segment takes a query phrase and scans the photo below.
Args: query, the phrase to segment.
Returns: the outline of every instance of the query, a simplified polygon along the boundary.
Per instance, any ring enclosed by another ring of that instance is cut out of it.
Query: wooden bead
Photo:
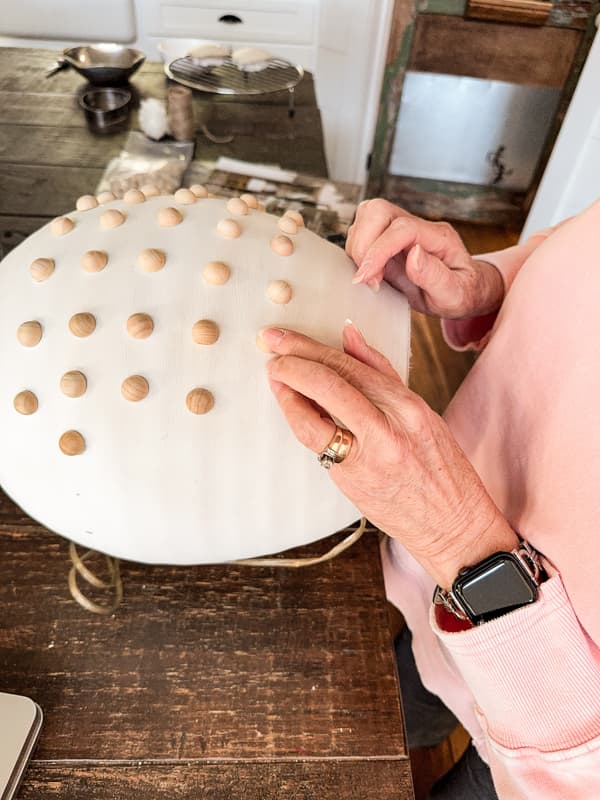
[[[69,430],[60,437],[59,444],[60,449],[65,455],[74,456],[82,454],[86,448],[85,438],[77,431],[73,430]]]
[[[98,202],[95,196],[87,194],[89,195],[84,195],[78,198],[76,202],[76,209],[80,211],[84,211],[89,210],[98,206]]]
[[[101,205],[111,202],[117,199],[115,194],[110,191],[105,191],[100,193],[97,197],[97,202]]]
[[[289,283],[283,280],[274,280],[269,283],[267,290],[267,295],[272,302],[279,304],[285,304],[289,303],[292,297],[292,289]]]
[[[49,258],[37,258],[30,264],[30,272],[33,279],[37,282],[42,282],[48,279],[53,273],[55,269],[55,263],[53,259]]]
[[[166,256],[163,250],[153,248],[149,248],[142,251],[138,257],[138,264],[143,271],[148,272],[156,272],[161,270],[164,266],[166,262]]]
[[[146,398],[149,392],[149,385],[147,380],[141,375],[132,375],[124,380],[121,387],[122,396],[128,401],[133,402],[138,402]]]
[[[199,415],[208,413],[214,407],[214,398],[211,392],[205,389],[199,388],[195,388],[189,392],[186,398],[186,404],[189,411],[194,414]]]
[[[154,329],[154,325],[152,317],[144,313],[135,313],[128,318],[126,325],[128,333],[132,338],[141,339],[146,339],[151,335]]]
[[[121,226],[125,221],[125,214],[117,209],[109,209],[101,214],[100,219],[100,228],[104,230],[115,228]]]
[[[69,329],[73,335],[79,338],[84,338],[90,336],[95,331],[96,325],[96,319],[94,315],[88,312],[81,312],[72,316],[69,321]]]
[[[30,415],[34,413],[38,410],[38,400],[35,394],[29,390],[24,390],[16,395],[13,402],[15,410],[22,415]]]
[[[60,381],[60,388],[64,395],[71,398],[77,398],[82,396],[87,391],[87,380],[85,376],[82,372],[75,370],[67,372],[63,375]]]
[[[239,225],[234,219],[224,218],[217,223],[217,232],[224,238],[231,239],[238,238],[241,233],[241,229]]]
[[[197,344],[206,345],[212,345],[218,340],[220,332],[217,325],[214,321],[204,319],[196,322],[192,328],[192,338]]]
[[[301,213],[295,210],[289,209],[283,214],[295,221],[298,227],[302,227],[305,225],[303,217]]]
[[[290,217],[285,215],[278,220],[278,226],[284,233],[289,234],[297,234],[298,230],[298,226],[296,222]]]
[[[171,227],[178,225],[183,221],[183,217],[180,211],[172,207],[164,207],[159,210],[158,215],[158,222],[160,226]]]
[[[259,205],[257,198],[253,194],[245,193],[240,196],[241,200],[245,202],[248,207],[252,209],[258,209]]]
[[[127,190],[123,196],[124,201],[129,204],[138,204],[146,202],[146,196],[141,190],[134,188]]]
[[[234,198],[236,197],[230,199],[227,203],[227,210],[231,213],[239,216],[243,216],[248,215],[249,207],[245,201],[240,198]]]
[[[208,192],[206,188],[202,185],[198,184],[193,184],[195,185],[190,186],[190,190],[192,191],[196,198],[200,199],[208,197]]]
[[[153,197],[159,196],[161,193],[158,187],[154,184],[144,184],[141,188],[141,190],[147,199]]]
[[[294,251],[294,245],[292,241],[288,236],[282,235],[276,235],[271,241],[271,249],[277,254],[283,256],[290,256]]]
[[[53,236],[62,236],[67,234],[75,227],[75,223],[70,217],[58,217],[50,224],[50,229]]]
[[[204,280],[211,285],[223,285],[230,279],[230,270],[228,266],[222,262],[214,261],[208,263],[204,269],[203,274]]]
[[[91,250],[86,252],[85,252],[81,259],[80,265],[83,270],[89,273],[96,273],[102,271],[106,266],[108,262],[108,256],[106,252],[97,250]]]
[[[176,203],[183,204],[192,204],[196,202],[196,196],[191,189],[183,188],[179,188],[174,194],[174,199]]]
[[[37,321],[28,321],[21,324],[17,330],[17,339],[24,347],[34,347],[41,341],[42,335],[42,325]]]

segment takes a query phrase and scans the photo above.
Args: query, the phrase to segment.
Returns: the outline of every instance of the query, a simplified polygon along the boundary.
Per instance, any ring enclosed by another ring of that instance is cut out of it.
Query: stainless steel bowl
[[[145,59],[145,54],[141,51],[115,44],[96,44],[94,45],[78,46],[65,49],[62,57],[65,64],[73,68],[88,80],[91,84],[99,86],[111,86],[125,83],[134,72],[141,66]]]

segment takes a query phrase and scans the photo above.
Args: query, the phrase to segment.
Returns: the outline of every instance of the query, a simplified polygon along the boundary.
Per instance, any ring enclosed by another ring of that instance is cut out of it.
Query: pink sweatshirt
[[[537,603],[470,630],[450,634],[437,626],[432,611],[433,580],[396,540],[386,540],[382,551],[388,598],[402,611],[413,635],[415,657],[425,686],[440,697],[469,731],[482,757],[490,764],[499,799],[554,800],[600,798],[600,398],[600,200],[580,215],[530,238],[526,243],[481,258],[496,265],[504,277],[507,293],[497,318],[442,323],[447,341],[458,349],[471,346],[484,349],[445,414],[449,426],[496,503],[513,527],[545,556],[551,577],[542,587]]]

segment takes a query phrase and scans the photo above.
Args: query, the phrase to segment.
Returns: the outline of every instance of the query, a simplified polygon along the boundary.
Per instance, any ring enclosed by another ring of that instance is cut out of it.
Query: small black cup
[[[129,120],[129,106],[132,96],[129,90],[118,88],[107,88],[92,88],[86,91],[80,96],[79,101],[85,115],[89,130],[94,133],[105,134],[118,132],[127,128]]]

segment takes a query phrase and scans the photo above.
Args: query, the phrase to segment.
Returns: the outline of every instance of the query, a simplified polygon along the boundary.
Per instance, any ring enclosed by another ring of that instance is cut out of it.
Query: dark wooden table
[[[372,532],[336,560],[303,570],[259,569],[230,565],[177,568],[122,564],[125,599],[113,617],[99,619],[72,602],[67,587],[67,543],[31,521],[0,491],[0,690],[32,696],[46,712],[43,733],[19,796],[21,800],[144,800],[170,798],[181,800],[400,800],[413,797],[376,535]],[[70,207],[77,196],[94,189],[108,159],[117,154],[125,137],[94,138],[87,132],[74,95],[82,80],[69,71],[45,80],[43,73],[52,56],[44,51],[0,50],[0,228],[8,245]],[[214,107],[212,128],[235,131],[235,142],[218,150],[238,157],[281,162],[282,166],[325,174],[320,120],[310,77],[298,89],[294,138],[290,146],[287,98],[274,96],[252,104],[221,102]],[[148,64],[133,82],[141,94],[165,95],[165,81],[158,65]],[[199,139],[196,157],[209,157],[215,146]],[[322,552],[331,541],[301,549],[303,554]]]

